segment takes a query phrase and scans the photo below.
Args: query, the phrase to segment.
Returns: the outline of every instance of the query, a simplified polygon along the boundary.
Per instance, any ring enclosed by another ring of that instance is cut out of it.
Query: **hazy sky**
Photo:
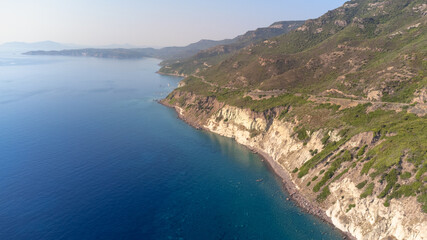
[[[231,38],[258,27],[267,26],[276,21],[285,20],[303,20],[316,17],[343,4],[345,0],[213,0],[209,1],[195,0],[0,0],[0,43],[15,41],[31,42],[49,40],[66,43],[72,43],[85,45],[130,44],[142,46],[160,46],[183,45],[203,39],[218,39]]]

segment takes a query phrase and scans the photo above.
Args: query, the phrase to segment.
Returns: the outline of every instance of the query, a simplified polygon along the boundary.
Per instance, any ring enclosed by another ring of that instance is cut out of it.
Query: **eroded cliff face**
[[[414,197],[392,200],[389,207],[383,206],[384,200],[371,196],[361,199],[360,196],[360,191],[352,180],[348,177],[330,185],[332,205],[327,206],[326,214],[332,219],[333,224],[343,231],[349,232],[358,239],[427,239],[427,224],[425,214],[423,214],[419,205]],[[348,210],[351,203],[354,207]]]
[[[312,133],[312,138],[306,143],[299,141],[295,136],[294,130],[295,124],[280,121],[274,118],[269,121],[262,115],[254,113],[247,109],[241,109],[230,106],[225,106],[209,118],[203,128],[226,137],[234,138],[239,143],[249,147],[252,149],[261,151],[269,155],[273,160],[279,162],[289,173],[293,169],[300,166],[306,161],[311,158],[310,150],[317,149],[322,149],[321,139],[323,136],[323,131],[319,131]],[[292,159],[290,162],[288,159]]]
[[[287,173],[290,179],[302,196],[320,208],[337,228],[359,239],[427,239],[427,217],[414,197],[396,199],[392,199],[388,207],[384,207],[384,200],[376,197],[385,184],[373,188],[373,195],[361,198],[362,190],[355,186],[368,176],[361,176],[360,171],[363,164],[359,162],[351,167],[347,166],[349,170],[337,179],[329,183],[330,194],[326,200],[319,202],[315,200],[318,194],[313,192],[311,182],[315,178],[327,168],[330,159],[346,150],[353,151],[366,145],[369,149],[380,143],[372,132],[361,133],[351,138],[324,161],[319,164],[304,177],[299,178],[293,169],[301,167],[307,161],[311,159],[313,150],[321,151],[324,147],[322,140],[325,134],[329,134],[331,140],[336,141],[341,140],[337,130],[329,131],[322,129],[309,133],[310,137],[307,141],[300,141],[294,131],[296,124],[279,120],[277,112],[257,113],[252,111],[222,104],[213,99],[206,98],[201,100],[187,94],[185,98],[188,102],[180,104],[188,107],[178,106],[172,103],[164,101],[165,104],[176,108],[180,117],[193,125],[227,137],[233,138],[239,143],[259,152],[265,153]]]

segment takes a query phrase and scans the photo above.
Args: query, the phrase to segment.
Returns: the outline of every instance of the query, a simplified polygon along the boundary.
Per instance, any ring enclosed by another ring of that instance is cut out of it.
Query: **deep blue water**
[[[155,74],[159,61],[154,59],[132,60],[110,60],[89,58],[37,57],[13,55],[3,55],[0,59],[0,239],[228,239],[341,239],[340,235],[329,226],[310,215],[304,213],[291,202],[287,200],[279,180],[257,156],[231,140],[191,128],[177,118],[174,111],[158,104],[152,100],[162,98],[177,85],[179,79]],[[262,178],[262,182],[255,181]]]

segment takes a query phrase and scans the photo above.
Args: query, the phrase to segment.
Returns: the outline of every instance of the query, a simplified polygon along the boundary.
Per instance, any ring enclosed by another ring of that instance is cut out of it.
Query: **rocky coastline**
[[[289,197],[287,200],[295,201],[295,204],[306,212],[317,217],[330,225],[343,236],[343,239],[348,239],[355,240],[356,238],[349,233],[343,231],[335,226],[331,218],[326,215],[325,211],[321,209],[318,205],[310,201],[305,197],[301,193],[297,188],[296,184],[292,181],[290,176],[288,172],[281,166],[270,156],[265,152],[260,149],[258,149],[242,144],[253,152],[261,157],[266,164],[267,167],[282,180],[284,190],[288,193]],[[169,104],[164,101],[156,101],[160,104],[167,107],[175,110],[179,119],[196,129],[209,132],[213,132],[207,128],[191,120],[184,115],[179,107]]]
[[[259,112],[228,105],[212,97],[203,97],[187,92],[177,89],[159,103],[172,108],[178,113],[178,117],[193,127],[234,139],[238,143],[245,146],[261,156],[272,169],[283,181],[285,189],[295,203],[309,213],[333,225],[348,239],[427,239],[427,215],[423,214],[416,197],[411,197],[391,200],[389,206],[384,206],[384,199],[376,198],[384,187],[384,183],[379,183],[368,197],[360,197],[364,190],[355,186],[367,179],[366,175],[361,177],[360,172],[363,167],[363,162],[352,163],[348,160],[342,168],[346,170],[329,181],[328,185],[330,191],[327,198],[319,201],[319,193],[313,189],[311,183],[330,167],[330,160],[340,156],[344,152],[350,152],[354,157],[362,146],[370,150],[380,143],[373,133],[369,131],[357,134],[348,139],[303,177],[299,177],[297,171],[306,162],[312,158],[313,148],[321,151],[324,147],[322,140],[326,134],[330,140],[336,142],[341,141],[340,130],[321,129],[311,132],[309,140],[301,141],[296,135],[295,128],[296,124],[289,121],[280,120],[278,116],[282,109],[272,109],[266,112]]]
[[[288,173],[276,162],[267,154],[261,151],[250,149],[257,154],[268,163],[269,168],[282,180],[284,189],[289,195],[290,200],[295,201],[296,205],[303,209],[304,211],[321,219],[322,221],[326,222],[335,228],[339,232],[342,234],[344,239],[350,239],[354,240],[356,238],[347,232],[342,231],[334,225],[331,218],[327,216],[325,212],[318,206],[303,196],[298,190],[295,184],[291,179]]]

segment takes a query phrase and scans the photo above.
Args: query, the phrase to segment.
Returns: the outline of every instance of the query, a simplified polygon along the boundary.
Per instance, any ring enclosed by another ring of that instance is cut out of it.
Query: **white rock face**
[[[327,209],[326,213],[332,220],[335,226],[344,231],[349,232],[358,239],[383,239],[392,236],[396,239],[408,240],[413,239],[427,239],[427,222],[426,215],[423,214],[415,197],[406,198],[397,200],[391,200],[389,208],[383,205],[384,201],[374,196],[369,196],[363,199],[359,197],[362,191],[356,188],[356,184],[347,178],[340,181],[332,183],[330,187],[331,194],[330,198],[334,199],[335,203]],[[348,211],[350,204],[356,205]]]
[[[382,92],[378,90],[371,90],[373,91],[369,91],[367,96],[368,100],[375,101],[380,101],[382,96]]]
[[[410,102],[412,103],[419,103],[423,104],[427,103],[427,88],[421,88],[423,89],[418,89],[414,94],[415,98]]]
[[[407,198],[393,199],[388,207],[383,206],[384,200],[373,196],[362,199],[360,197],[362,190],[357,189],[356,185],[361,180],[356,178],[354,183],[350,178],[345,178],[330,185],[331,194],[328,201],[327,206],[322,206],[326,213],[332,220],[335,226],[341,230],[349,233],[359,239],[427,239],[427,216],[422,211],[420,205],[414,197]],[[309,151],[316,149],[320,152],[323,148],[322,139],[326,131],[320,130],[312,133],[309,141],[305,144],[297,138],[294,132],[294,124],[274,119],[269,123],[265,118],[254,113],[247,109],[240,109],[236,107],[224,106],[214,115],[209,118],[204,126],[208,130],[226,137],[234,138],[237,142],[253,149],[267,153],[289,173],[295,168],[300,166],[312,157]],[[350,149],[356,146],[362,146],[372,140],[373,134],[369,132],[356,135],[342,147]],[[296,179],[295,174],[292,179],[298,189],[306,189],[306,186],[300,183],[304,180]],[[340,139],[336,130],[328,133],[334,142]],[[350,204],[355,206],[349,209]],[[305,177],[312,178],[309,174]]]
[[[210,118],[204,127],[213,132],[228,137],[233,138],[239,143],[252,148],[260,150],[270,155],[275,161],[279,161],[288,171],[300,166],[306,161],[311,158],[310,150],[320,150],[324,147],[320,140],[325,134],[321,131],[313,132],[311,138],[305,145],[294,136],[294,130],[295,125],[277,120],[273,120],[267,131],[267,123],[265,119],[260,117],[255,117],[251,111],[246,109],[240,109],[236,107],[226,106],[215,115]],[[251,137],[251,133],[259,133],[263,133]],[[292,161],[285,161],[284,158],[292,159]],[[223,119],[218,122],[217,119]]]

